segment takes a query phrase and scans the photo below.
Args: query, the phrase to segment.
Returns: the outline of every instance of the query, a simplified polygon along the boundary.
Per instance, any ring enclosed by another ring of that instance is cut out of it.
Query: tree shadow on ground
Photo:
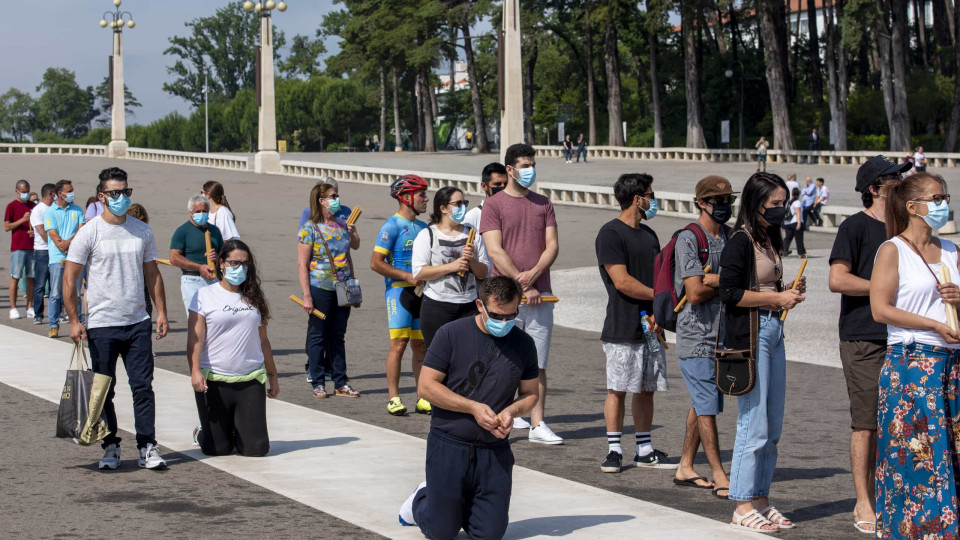
[[[843,468],[830,467],[814,468],[810,469],[802,468],[782,468],[778,467],[775,471],[773,480],[776,482],[780,481],[801,480],[815,480],[829,478],[838,475],[849,475],[850,471]]]
[[[510,523],[504,539],[517,540],[542,536],[566,536],[576,531],[598,525],[609,523],[621,523],[636,519],[633,515],[577,515],[573,516],[558,516],[531,518]]]
[[[856,498],[849,498],[840,500],[825,502],[805,507],[797,508],[789,512],[790,519],[798,523],[817,519],[830,517],[836,515],[850,513],[852,522],[852,515],[856,502]]]

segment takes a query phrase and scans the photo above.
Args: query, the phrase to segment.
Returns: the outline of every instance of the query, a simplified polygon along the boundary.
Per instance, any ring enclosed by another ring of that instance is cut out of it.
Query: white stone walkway
[[[270,401],[267,408],[271,439],[271,453],[264,458],[206,457],[191,442],[191,431],[199,423],[192,389],[187,376],[157,369],[153,386],[157,397],[157,437],[160,444],[223,471],[364,528],[392,538],[423,539],[417,527],[400,527],[397,521],[397,508],[423,477],[425,440],[281,401]],[[756,538],[760,536],[733,530],[723,523],[516,466],[508,539],[563,537],[574,539],[599,539]],[[55,403],[59,401],[71,346],[60,340],[53,340],[0,325],[0,382]],[[132,404],[125,374],[118,369],[117,406],[120,427],[133,432]],[[100,458],[99,447],[89,449],[91,462]],[[319,490],[320,484],[340,486],[335,490]]]

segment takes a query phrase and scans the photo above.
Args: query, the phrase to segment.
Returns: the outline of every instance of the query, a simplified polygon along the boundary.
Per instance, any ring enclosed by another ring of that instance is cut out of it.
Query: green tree
[[[96,88],[94,92],[95,100],[95,109],[97,116],[94,121],[99,127],[108,126],[111,121],[111,108],[110,99],[112,91],[109,84],[109,77],[105,77],[103,81]],[[124,97],[125,112],[127,116],[135,116],[134,109],[142,107],[125,83],[124,88],[125,99]]]
[[[320,56],[327,52],[321,39],[311,39],[307,36],[301,35],[294,35],[289,54],[286,59],[279,61],[278,70],[287,78],[301,77],[308,78],[320,73]]]
[[[27,93],[12,87],[0,97],[0,135],[8,132],[15,142],[23,142],[33,127],[34,117],[33,113],[35,105],[34,99]]]
[[[75,73],[64,68],[48,68],[44,74],[41,83],[36,89],[41,94],[36,101],[35,116],[37,129],[65,138],[84,136],[89,129],[91,120],[95,117],[93,88],[82,89],[77,83]]]
[[[184,25],[191,30],[188,37],[176,36],[169,38],[170,46],[163,53],[179,58],[166,71],[175,78],[173,82],[164,83],[163,90],[198,107],[203,103],[204,69],[209,72],[209,91],[218,99],[231,99],[242,89],[256,87],[256,45],[259,41],[260,27],[260,15],[246,13],[238,1],[228,6],[217,9],[213,16],[198,18]],[[279,59],[279,52],[286,42],[283,32],[274,29],[274,52],[275,60]]]

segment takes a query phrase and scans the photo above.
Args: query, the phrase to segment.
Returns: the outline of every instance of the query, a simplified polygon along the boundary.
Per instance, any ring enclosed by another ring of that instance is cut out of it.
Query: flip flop
[[[674,478],[673,483],[678,486],[687,487],[692,487],[704,489],[712,489],[714,486],[708,486],[700,485],[695,482],[698,480],[702,480],[708,482],[710,482],[708,478],[702,476],[693,477],[681,480]]]
[[[724,500],[728,500],[729,498],[729,486],[725,487],[716,487],[711,490],[713,495],[717,498]],[[718,494],[720,490],[727,490],[728,494],[726,496]]]
[[[857,530],[862,533],[869,534],[876,534],[876,530],[870,530],[862,527],[861,525],[871,525],[876,526],[876,521],[860,520],[861,521],[856,521],[854,525]]]

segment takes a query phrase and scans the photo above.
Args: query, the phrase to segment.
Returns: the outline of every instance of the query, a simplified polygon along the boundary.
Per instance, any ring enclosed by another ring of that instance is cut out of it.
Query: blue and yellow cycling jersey
[[[420,231],[428,226],[420,220],[408,221],[397,213],[386,220],[379,232],[374,251],[385,255],[387,263],[401,271],[412,272],[412,252],[414,240]],[[385,284],[387,289],[394,288],[411,287],[411,283],[385,276]]]

